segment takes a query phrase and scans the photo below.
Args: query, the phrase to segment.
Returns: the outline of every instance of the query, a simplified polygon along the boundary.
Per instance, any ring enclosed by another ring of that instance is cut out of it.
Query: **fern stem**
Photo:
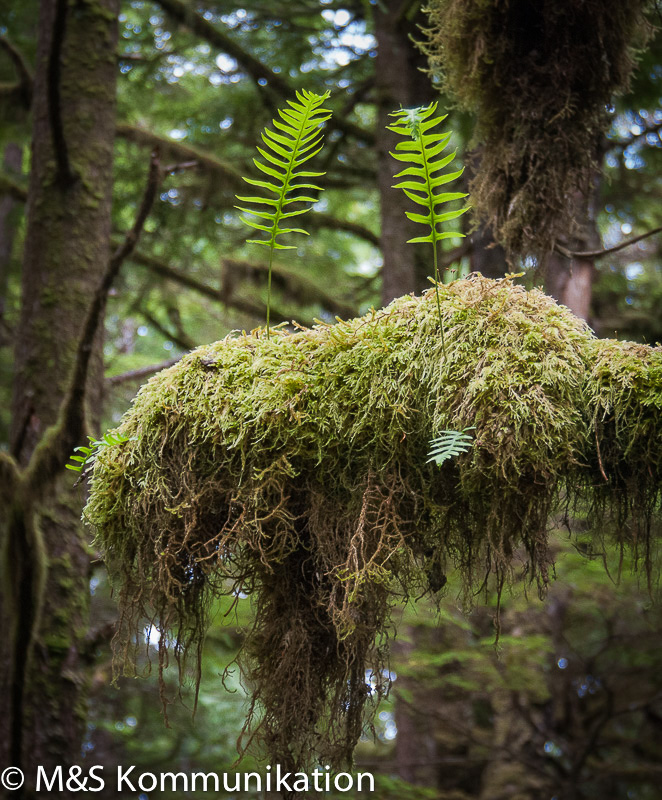
[[[444,330],[441,310],[439,292],[439,280],[438,261],[436,236],[433,234],[434,273],[435,279],[435,287],[436,301],[441,335],[442,349],[445,359],[447,357],[445,345]]]
[[[437,249],[437,233],[434,215],[434,195],[431,183],[431,176],[422,132],[419,128],[416,132],[419,142],[425,173],[425,178],[430,198],[430,213],[433,255],[434,268],[435,290],[436,300],[442,344],[442,351],[446,359],[446,353],[443,322],[440,303],[439,290],[438,254]]]
[[[266,338],[270,339],[270,307],[271,295],[272,273],[272,267],[274,248],[270,246],[269,251],[268,278],[267,307],[266,310]]]

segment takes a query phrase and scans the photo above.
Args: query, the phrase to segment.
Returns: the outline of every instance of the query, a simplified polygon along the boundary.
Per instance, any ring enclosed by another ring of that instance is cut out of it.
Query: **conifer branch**
[[[106,385],[112,387],[121,385],[128,382],[143,379],[172,366],[181,359],[177,357],[159,363],[146,366],[127,371],[119,374],[108,377],[105,380]]]
[[[116,135],[126,140],[151,148],[158,147],[163,154],[170,153],[185,163],[196,162],[199,167],[206,169],[221,176],[231,189],[236,189],[242,185],[242,177],[240,172],[230,165],[224,162],[213,155],[192,147],[161,136],[143,128],[127,124],[117,124]]]
[[[268,66],[243,48],[236,40],[203,18],[204,17],[180,0],[156,0],[162,9],[175,21],[187,27],[214,47],[235,59],[239,65],[261,88],[260,81],[266,81],[266,86],[283,98],[289,98],[294,94],[294,90],[282,74],[276,73]],[[330,125],[330,129],[337,129],[348,135],[370,144],[376,142],[374,133],[349,120],[335,117]]]

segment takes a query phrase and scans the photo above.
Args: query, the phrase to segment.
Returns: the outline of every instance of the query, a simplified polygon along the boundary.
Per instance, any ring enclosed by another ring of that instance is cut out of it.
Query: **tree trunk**
[[[385,130],[385,126],[392,123],[389,113],[402,107],[413,107],[428,104],[435,98],[429,80],[419,69],[427,64],[411,42],[410,35],[421,36],[415,20],[409,20],[405,12],[412,4],[401,0],[386,0],[374,6],[374,26],[377,43],[376,69],[377,119],[376,144],[378,164],[377,182],[380,199],[382,267],[382,300],[385,305],[402,294],[421,289],[425,284],[425,276],[432,273],[432,253],[427,247],[422,257],[427,266],[417,269],[417,258],[421,261],[421,246],[406,243],[408,239],[422,234],[420,226],[406,218],[405,211],[408,202],[401,191],[393,189],[393,175],[398,171],[398,163],[389,156],[389,150],[394,150],[399,137]]]
[[[549,257],[545,271],[545,290],[560,303],[566,306],[579,317],[590,323],[590,314],[592,294],[592,286],[595,275],[595,266],[592,259],[569,259],[554,251]],[[570,250],[579,252],[601,249],[601,240],[596,221],[599,179],[596,175],[590,198],[580,195],[575,198],[575,217],[578,227],[577,232],[562,243]]]
[[[117,25],[120,0],[41,0],[33,106],[33,135],[26,238],[22,277],[22,309],[17,334],[10,439],[11,452],[21,466],[26,465],[47,428],[55,422],[70,378],[77,343],[90,300],[105,270],[109,257],[115,100]],[[12,709],[8,691],[3,691],[0,701],[4,729],[0,733],[0,762],[9,764],[8,755],[18,753],[26,775],[25,797],[31,797],[37,764],[49,771],[58,765],[79,764],[86,711],[86,670],[84,641],[89,622],[89,553],[79,523],[81,495],[71,489],[73,480],[63,466],[54,496],[37,507],[37,521],[44,540],[47,567],[45,588],[26,675],[19,737],[3,735]],[[101,341],[99,336],[88,385],[88,403],[98,409],[102,378]],[[4,636],[0,648],[0,665],[13,665],[11,637]]]

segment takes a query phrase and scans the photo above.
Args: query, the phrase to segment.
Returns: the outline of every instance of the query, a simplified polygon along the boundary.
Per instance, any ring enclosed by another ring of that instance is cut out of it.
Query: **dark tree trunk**
[[[380,198],[382,266],[382,300],[384,304],[405,293],[418,290],[425,285],[425,276],[432,274],[432,254],[428,247],[424,250],[418,245],[407,244],[408,239],[424,234],[421,227],[405,218],[405,209],[410,207],[403,193],[392,188],[394,173],[398,171],[399,164],[389,156],[389,151],[394,149],[399,137],[385,130],[385,126],[392,123],[389,113],[402,107],[412,107],[429,104],[435,97],[429,80],[421,71],[427,64],[410,39],[411,35],[421,37],[416,21],[408,19],[405,11],[412,4],[401,0],[385,0],[374,6],[374,23],[377,42],[376,70],[377,116],[376,144],[378,163],[378,189]],[[417,267],[417,258],[427,263],[423,268]]]
[[[107,265],[110,245],[110,220],[115,103],[117,24],[120,0],[41,0],[34,91],[31,171],[27,211],[27,228],[22,277],[22,309],[17,331],[10,448],[19,465],[26,466],[47,428],[55,422],[71,373],[78,339],[90,300]],[[37,521],[45,542],[47,569],[43,604],[26,673],[22,715],[21,760],[27,776],[25,794],[29,798],[37,764],[46,769],[79,762],[86,710],[86,670],[84,642],[89,623],[89,553],[79,522],[81,500],[64,465],[54,493],[37,507]],[[7,754],[17,750],[15,737],[6,735],[6,722],[12,712],[8,690],[1,695],[0,762],[8,764]],[[99,336],[88,386],[88,402],[97,409],[101,385],[101,353]],[[11,637],[2,636],[0,665],[12,665]]]

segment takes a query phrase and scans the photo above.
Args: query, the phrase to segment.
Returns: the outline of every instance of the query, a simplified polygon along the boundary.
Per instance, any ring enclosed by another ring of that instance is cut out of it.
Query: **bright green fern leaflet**
[[[240,217],[246,224],[267,234],[267,238],[250,240],[249,242],[269,247],[266,331],[268,339],[270,328],[271,278],[274,251],[278,249],[297,249],[293,246],[281,244],[277,239],[284,234],[295,233],[308,234],[304,229],[281,227],[282,221],[308,212],[310,206],[291,209],[293,204],[317,202],[316,197],[309,196],[310,190],[321,191],[321,187],[304,181],[310,178],[321,177],[325,172],[302,171],[300,167],[315,156],[322,148],[322,136],[320,127],[332,114],[321,106],[329,96],[329,91],[321,95],[305,90],[296,93],[296,101],[288,101],[289,108],[278,110],[279,119],[271,120],[275,130],[265,128],[261,137],[267,149],[257,148],[264,161],[253,159],[254,165],[271,180],[242,179],[249,184],[260,188],[274,196],[237,196],[238,200],[251,206],[235,206],[240,210],[256,217],[260,222]]]
[[[469,209],[465,208],[438,213],[437,208],[440,204],[466,197],[464,192],[438,192],[439,188],[461,176],[463,169],[454,172],[440,173],[455,157],[455,151],[442,158],[436,158],[447,147],[451,133],[432,132],[447,116],[434,117],[437,107],[436,101],[427,107],[403,109],[390,114],[397,120],[386,129],[407,138],[396,144],[396,152],[389,153],[393,158],[410,165],[393,177],[406,179],[393,186],[403,190],[408,198],[424,208],[426,213],[405,212],[408,218],[415,222],[427,225],[430,229],[429,234],[409,239],[409,243],[430,242],[433,248],[435,289],[443,349],[445,354],[444,332],[439,295],[439,283],[437,243],[446,238],[465,235],[457,232],[442,231],[438,228],[444,222],[458,218]]]
[[[108,431],[98,440],[91,436],[87,437],[89,441],[89,446],[80,446],[75,448],[73,453],[70,457],[71,463],[65,465],[67,469],[81,473],[81,479],[86,476],[93,469],[95,461],[98,455],[103,448],[119,445],[128,441],[132,438],[116,431],[112,432]]]
[[[440,435],[430,441],[431,451],[428,453],[429,457],[427,463],[433,462],[440,466],[447,460],[467,452],[473,445],[474,441],[473,436],[467,432],[475,429],[475,425],[459,431],[448,430],[442,431]]]

